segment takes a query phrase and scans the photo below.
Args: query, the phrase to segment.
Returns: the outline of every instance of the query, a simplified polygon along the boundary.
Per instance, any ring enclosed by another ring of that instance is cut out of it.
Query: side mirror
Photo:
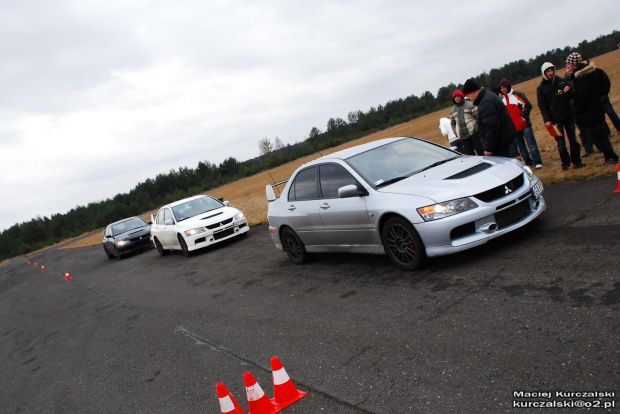
[[[228,200],[224,201],[223,200],[223,204],[228,207],[230,203],[229,202]]]
[[[338,190],[338,194],[339,198],[346,198],[358,196],[360,195],[360,191],[356,185],[351,184],[339,188]]]
[[[173,220],[165,220],[164,225],[172,225],[174,224]]]

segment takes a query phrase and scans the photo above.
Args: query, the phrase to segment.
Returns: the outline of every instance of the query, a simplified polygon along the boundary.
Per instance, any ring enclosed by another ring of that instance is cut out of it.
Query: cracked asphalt
[[[250,371],[267,394],[273,397],[270,358],[277,355],[297,387],[309,395],[283,411],[293,413],[458,413],[541,412],[514,407],[514,391],[615,391],[615,410],[595,412],[617,412],[620,405],[620,271],[620,195],[615,177],[545,188],[548,210],[532,224],[480,247],[462,253],[430,260],[422,270],[408,274],[395,268],[385,256],[317,255],[306,265],[296,266],[273,245],[265,225],[252,228],[247,238],[221,244],[186,259],[179,251],[160,258],[154,249],[120,260],[108,260],[100,246],[71,250],[52,249],[0,266],[0,412],[101,413],[220,413],[215,385],[223,381],[242,407],[247,410],[243,373]],[[44,265],[46,270],[26,264],[25,259]],[[73,276],[68,282],[64,277],[65,269]]]

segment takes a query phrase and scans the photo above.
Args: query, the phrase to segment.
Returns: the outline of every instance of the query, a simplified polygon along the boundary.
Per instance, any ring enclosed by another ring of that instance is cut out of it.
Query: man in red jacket
[[[541,156],[533,130],[529,115],[532,109],[532,105],[523,92],[513,90],[510,82],[506,79],[501,79],[499,90],[502,97],[502,101],[506,106],[515,125],[517,132],[513,143],[518,149],[524,162],[529,166],[533,166],[537,169],[542,168],[543,164]]]

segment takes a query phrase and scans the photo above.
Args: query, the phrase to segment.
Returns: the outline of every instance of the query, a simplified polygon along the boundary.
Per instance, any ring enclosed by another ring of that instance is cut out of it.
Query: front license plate
[[[542,194],[543,190],[543,185],[541,181],[538,181],[532,188],[531,190],[535,198],[538,199],[541,194]]]

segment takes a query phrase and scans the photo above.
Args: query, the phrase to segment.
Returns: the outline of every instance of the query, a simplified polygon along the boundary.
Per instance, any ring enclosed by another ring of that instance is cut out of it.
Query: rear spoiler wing
[[[266,187],[266,196],[269,202],[276,200],[277,198],[274,191],[274,187],[287,183],[290,179],[286,179],[273,184],[267,184]]]

